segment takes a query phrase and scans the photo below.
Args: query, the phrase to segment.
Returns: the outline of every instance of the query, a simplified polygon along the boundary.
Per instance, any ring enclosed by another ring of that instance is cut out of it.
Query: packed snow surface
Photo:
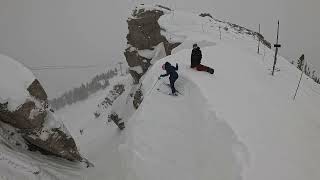
[[[126,129],[120,132],[116,125],[101,117],[95,118],[93,114],[97,109],[97,105],[107,96],[108,90],[99,92],[83,102],[74,104],[58,112],[77,143],[81,153],[95,164],[95,168],[79,169],[65,162],[50,162],[42,168],[39,158],[20,163],[22,167],[31,167],[26,171],[17,169],[3,172],[37,172],[37,168],[48,170],[54,167],[49,176],[44,176],[45,172],[33,176],[38,178],[47,177],[61,179],[97,179],[120,180],[210,180],[214,179],[233,180],[283,180],[320,179],[320,143],[320,111],[320,87],[304,75],[296,98],[293,102],[293,97],[300,75],[300,71],[279,55],[275,75],[271,75],[274,53],[262,45],[260,54],[256,54],[257,40],[252,36],[238,31],[224,23],[216,21],[207,17],[203,18],[197,15],[184,12],[174,11],[161,17],[159,21],[162,28],[166,29],[165,35],[169,38],[183,40],[182,44],[174,50],[174,54],[156,62],[141,80],[144,100],[137,111],[125,121]],[[179,64],[179,78],[176,83],[176,87],[180,93],[176,98],[165,94],[171,90],[165,85],[169,80],[165,78],[158,81],[158,75],[165,73],[161,67],[166,61]],[[192,45],[195,41],[201,47],[203,56],[202,63],[215,69],[215,75],[190,69],[190,56]],[[21,162],[16,159],[26,159],[19,155],[7,153],[3,155],[10,156],[13,162]],[[118,81],[132,83],[129,77],[121,77]],[[2,176],[11,178],[13,173],[2,173],[2,167],[0,171]],[[218,26],[228,26],[228,32],[221,27],[221,41]],[[0,165],[5,167],[6,161],[0,159]],[[117,103],[117,111],[125,110]],[[111,87],[117,82],[111,82]],[[2,150],[7,146],[1,145]]]

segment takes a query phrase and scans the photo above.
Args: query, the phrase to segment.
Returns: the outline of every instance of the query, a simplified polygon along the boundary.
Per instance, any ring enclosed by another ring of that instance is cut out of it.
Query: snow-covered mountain
[[[293,97],[300,77],[300,71],[279,55],[275,75],[270,75],[275,52],[262,44],[260,54],[257,54],[257,34],[247,29],[206,16],[173,10],[166,10],[160,7],[142,5],[137,8],[146,11],[164,11],[157,22],[161,28],[161,33],[169,43],[182,43],[172,51],[172,55],[152,61],[155,56],[150,56],[150,65],[137,81],[135,76],[120,76],[112,80],[108,89],[94,94],[87,100],[67,107],[57,112],[69,130],[82,154],[96,165],[92,168],[83,168],[63,162],[50,161],[44,170],[48,171],[53,168],[50,178],[63,179],[156,180],[170,179],[175,180],[210,180],[214,179],[235,180],[286,180],[319,179],[320,151],[320,124],[318,108],[320,104],[320,86],[304,75],[295,101]],[[161,67],[166,62],[179,64],[179,78],[175,84],[180,94],[176,97],[166,95],[168,79],[158,80],[159,75],[164,73]],[[214,75],[190,69],[190,55],[193,42],[201,47],[203,56],[202,63],[215,69]],[[126,129],[120,131],[114,123],[108,121],[111,113],[116,113],[121,121],[125,122]],[[24,167],[39,167],[44,160],[36,155],[37,159],[29,160]],[[164,48],[158,48],[156,53],[133,47],[140,55],[163,54]],[[22,170],[17,168],[4,175],[0,168],[1,178],[14,179],[13,172]],[[49,179],[49,176],[34,175],[36,179]],[[1,143],[0,148],[6,148]]]

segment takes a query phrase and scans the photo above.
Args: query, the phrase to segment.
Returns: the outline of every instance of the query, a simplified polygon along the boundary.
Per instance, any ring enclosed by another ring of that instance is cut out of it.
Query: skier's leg
[[[212,74],[214,73],[214,69],[211,68],[207,66],[201,64],[197,66],[197,70],[200,71],[204,71],[208,72]]]
[[[172,94],[175,94],[176,92],[176,90],[174,84],[176,80],[176,78],[169,78],[170,82],[170,86],[172,91]]]
[[[199,71],[208,71],[208,67],[201,64],[200,64],[195,68]]]

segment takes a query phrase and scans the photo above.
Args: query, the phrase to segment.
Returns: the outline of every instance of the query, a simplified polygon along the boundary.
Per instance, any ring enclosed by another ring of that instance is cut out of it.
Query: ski
[[[164,83],[163,81],[163,84],[170,88],[171,90],[171,88],[170,84]],[[179,95],[184,95],[182,93],[177,90],[176,89],[176,93],[181,94]]]
[[[177,94],[173,94],[168,92],[164,92],[162,91],[158,88],[157,87],[157,91],[163,93],[163,94],[175,97],[179,96],[177,92]]]

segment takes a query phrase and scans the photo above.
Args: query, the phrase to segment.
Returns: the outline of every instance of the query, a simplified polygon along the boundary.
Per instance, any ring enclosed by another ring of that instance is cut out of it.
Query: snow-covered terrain
[[[278,56],[277,71],[273,77],[271,74],[274,52],[262,46],[261,54],[257,54],[257,42],[252,35],[240,33],[225,23],[218,22],[212,19],[184,12],[175,11],[160,17],[159,24],[167,31],[162,33],[172,41],[183,40],[183,43],[174,50],[174,54],[157,61],[141,80],[144,99],[138,110],[126,122],[126,128],[120,132],[117,126],[102,118],[94,118],[94,113],[97,109],[97,105],[105,98],[109,89],[96,93],[87,100],[68,107],[58,112],[77,143],[81,153],[96,165],[87,169],[61,162],[49,163],[48,167],[54,167],[53,175],[58,179],[97,179],[120,180],[210,180],[214,179],[233,180],[283,180],[320,179],[320,158],[318,154],[320,150],[320,124],[318,107],[320,106],[320,87],[304,75],[295,102],[293,96],[299,79],[300,71],[283,58]],[[158,80],[158,76],[164,73],[161,67],[166,61],[179,64],[179,78],[176,83],[180,95],[175,98],[157,90],[169,91],[164,83],[168,83],[167,79]],[[215,69],[215,75],[199,72],[189,68],[191,48],[194,41],[200,45],[203,55],[202,63]],[[27,162],[41,168],[43,160],[42,156]],[[0,179],[24,179],[8,174],[2,175],[1,167]],[[131,77],[124,76],[117,79],[122,82],[132,83]],[[222,38],[220,41],[219,26],[228,26],[228,30],[221,29]],[[42,173],[33,177],[40,179],[48,179]],[[1,143],[0,148],[12,153]],[[0,168],[5,162],[0,157]],[[116,79],[109,87],[117,83]],[[140,52],[146,55],[151,52]]]
[[[23,65],[8,57],[0,54],[0,65],[1,63],[0,70],[1,74],[0,79],[0,95],[1,93],[0,99],[0,103],[3,102],[8,102],[8,108],[11,112],[12,111],[16,110],[18,106],[24,103],[29,95],[27,89],[35,79],[34,75],[25,67]]]

